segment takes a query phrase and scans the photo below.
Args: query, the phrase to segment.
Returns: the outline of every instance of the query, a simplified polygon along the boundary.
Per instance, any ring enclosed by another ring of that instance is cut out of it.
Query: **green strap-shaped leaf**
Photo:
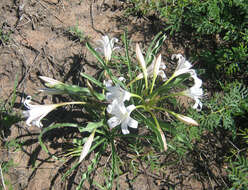
[[[57,160],[58,160],[60,159],[50,153],[47,148],[45,144],[43,143],[42,138],[45,133],[51,130],[64,127],[72,127],[77,128],[82,127],[76,124],[68,123],[62,123],[58,124],[52,125],[48,127],[43,129],[38,138],[40,144],[43,150],[52,157]]]
[[[147,64],[150,64],[154,57],[159,51],[159,50],[167,36],[164,33],[162,36],[162,32],[159,32],[155,37],[153,41],[151,43],[148,49],[145,60]]]
[[[104,61],[96,50],[95,50],[87,41],[86,46],[97,59],[101,64],[103,67],[104,69],[106,66],[106,65]]]
[[[99,127],[103,126],[103,120],[99,121],[101,122],[89,122],[86,127],[80,127],[79,130],[81,132],[91,132],[95,129]]]
[[[98,86],[102,88],[104,88],[104,85],[99,81],[93,77],[89,75],[84,73],[80,73],[81,76],[87,79]]]

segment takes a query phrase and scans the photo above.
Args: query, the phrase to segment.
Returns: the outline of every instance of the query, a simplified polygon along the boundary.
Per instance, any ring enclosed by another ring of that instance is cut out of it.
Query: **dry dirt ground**
[[[112,1],[72,0],[0,0],[0,28],[3,35],[9,36],[9,40],[1,40],[0,51],[0,95],[2,101],[8,101],[13,94],[15,81],[17,81],[17,100],[15,104],[15,111],[20,114],[23,108],[21,104],[22,98],[31,94],[38,103],[47,103],[55,100],[36,92],[43,86],[38,76],[43,75],[65,82],[77,84],[80,72],[94,74],[95,68],[88,63],[94,60],[85,46],[85,38],[93,44],[105,34],[119,39],[126,29],[132,42],[140,42],[144,44],[150,41],[159,30],[159,26],[142,18],[133,17],[125,18],[123,10],[126,6],[124,2],[116,0]],[[82,175],[90,161],[86,161],[71,175],[62,182],[61,177],[71,166],[74,160],[66,162],[56,161],[42,150],[37,139],[41,129],[33,127],[27,128],[24,121],[10,127],[9,133],[5,135],[7,141],[15,139],[22,143],[22,147],[15,151],[1,147],[0,160],[6,162],[13,159],[14,166],[5,175],[5,180],[12,184],[13,189],[44,190],[75,189]],[[148,165],[144,164],[135,176],[130,172],[120,176],[113,189],[119,184],[119,189],[151,190],[175,188],[188,190],[213,189],[222,189],[224,183],[222,170],[218,169],[216,160],[212,157],[212,163],[208,163],[209,168],[205,168],[204,160],[200,164],[196,158],[194,163],[182,163],[178,165],[169,167],[162,173],[153,173]],[[66,140],[66,136],[60,137],[55,135],[48,140],[47,146],[52,153],[63,149],[62,144]],[[104,163],[95,172],[94,178],[99,184],[104,184]],[[69,28],[76,27],[83,32],[84,38],[81,42]],[[61,117],[65,120],[69,117],[65,113],[55,114],[54,118]],[[83,189],[99,189],[96,187],[90,187],[88,183],[84,183]],[[219,143],[213,143],[213,149],[218,152],[222,147],[215,145]],[[175,46],[170,48],[174,48],[175,53],[179,53]],[[105,163],[107,157],[100,162]],[[168,42],[167,47],[172,46]]]

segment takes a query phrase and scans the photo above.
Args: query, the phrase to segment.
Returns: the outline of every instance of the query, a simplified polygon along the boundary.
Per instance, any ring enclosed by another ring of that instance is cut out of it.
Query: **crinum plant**
[[[160,33],[155,38],[149,47],[145,57],[139,45],[136,43],[135,50],[136,59],[130,56],[129,43],[125,33],[123,37],[124,47],[124,55],[119,59],[113,59],[114,42],[118,42],[116,38],[109,40],[108,36],[103,36],[102,45],[98,53],[99,48],[93,48],[88,42],[86,45],[89,50],[96,58],[101,70],[100,75],[95,77],[89,75],[85,73],[80,73],[88,86],[82,87],[75,85],[69,85],[47,77],[41,76],[40,77],[48,87],[40,90],[46,94],[69,94],[75,101],[50,105],[32,105],[29,95],[24,103],[28,110],[23,113],[28,118],[26,124],[42,127],[41,119],[54,109],[61,106],[76,104],[83,107],[82,112],[89,114],[91,116],[84,122],[80,124],[65,123],[52,125],[42,130],[39,138],[42,148],[48,151],[42,140],[43,134],[52,129],[62,127],[76,127],[81,133],[86,132],[90,134],[81,141],[76,143],[78,145],[67,155],[80,156],[79,163],[84,160],[87,155],[98,147],[102,147],[105,151],[111,145],[112,157],[112,165],[111,180],[113,180],[113,175],[117,157],[116,152],[115,139],[125,137],[139,137],[139,131],[148,130],[155,134],[157,142],[162,152],[168,149],[165,131],[161,126],[164,116],[170,120],[174,118],[188,125],[195,126],[199,126],[196,120],[175,111],[177,107],[177,96],[185,96],[191,98],[194,102],[193,109],[200,111],[202,107],[201,98],[203,94],[202,86],[202,81],[198,77],[190,62],[185,59],[181,54],[176,54],[172,55],[172,60],[177,60],[177,66],[173,74],[168,78],[166,74],[166,64],[163,60],[162,54],[158,54],[160,48],[166,37]],[[130,133],[130,128],[136,130],[135,134]],[[116,72],[121,69],[121,72]],[[99,154],[96,154],[98,159]]]

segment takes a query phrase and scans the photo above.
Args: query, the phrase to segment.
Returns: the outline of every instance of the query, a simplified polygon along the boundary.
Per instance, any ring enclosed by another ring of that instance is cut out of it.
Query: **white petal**
[[[101,41],[103,46],[107,46],[108,43],[109,45],[109,37],[106,35],[101,38],[103,39],[99,41]]]
[[[131,97],[131,95],[128,91],[124,91],[124,94],[122,102],[123,101],[127,101],[125,100],[129,101]]]
[[[114,93],[107,92],[105,97],[107,101],[113,101],[115,98],[116,97],[112,94]]]
[[[196,86],[192,86],[192,87],[185,91],[185,95],[190,97],[193,98],[201,98],[202,94],[203,96],[203,92],[202,88]]]
[[[110,41],[111,49],[115,48],[114,47],[114,43],[117,43],[118,41],[118,39],[116,38],[112,38]]]
[[[133,105],[130,105],[126,108],[129,115],[130,115],[131,112],[135,109],[136,109],[135,105],[131,104]]]
[[[127,80],[123,77],[119,77],[118,80],[122,82],[125,82]]]
[[[192,67],[192,64],[188,61],[180,54],[174,54],[172,55],[172,59],[178,58],[176,59],[178,59],[177,63],[178,61],[178,64],[175,71],[174,75],[177,76],[178,76],[185,73],[189,73],[191,72],[190,68]]]
[[[128,114],[127,110],[123,102],[119,102],[119,101],[115,99],[109,106],[112,106],[110,107],[111,109],[111,110],[109,109],[110,112],[107,112],[113,115],[115,115],[120,118],[121,121],[123,117],[127,114]]]
[[[113,111],[113,105],[111,104],[110,103],[107,107],[107,112],[111,114]]]
[[[137,128],[138,126],[138,122],[132,118],[130,117],[128,122],[128,126],[132,128]]]
[[[24,117],[28,117],[26,121],[26,123],[29,127],[32,124],[38,127],[42,127],[42,123],[40,121],[50,112],[57,107],[58,107],[58,104],[44,105],[35,105],[31,104],[31,98],[29,95],[24,102],[25,108],[26,106],[29,110],[23,112]]]
[[[162,79],[162,81],[166,81],[167,79],[167,77],[164,71],[160,70],[158,73],[158,77],[159,75]]]
[[[29,117],[29,111],[24,111],[22,112],[24,117],[26,118]]]
[[[107,87],[111,87],[113,83],[112,80],[109,80],[105,81],[104,79],[103,84]]]
[[[202,103],[199,99],[195,99],[195,104],[191,107],[194,109],[198,111],[201,111],[202,107]]]
[[[184,68],[182,69],[177,70],[176,68],[174,75],[177,76],[187,73],[190,73],[191,70],[186,68]]]
[[[126,122],[124,122],[121,124],[121,128],[122,132],[124,135],[129,134],[129,132],[128,127]]]
[[[177,60],[178,58],[178,65],[176,70],[185,69],[190,69],[192,66],[190,62],[185,59],[185,57],[184,57],[180,54],[173,54],[172,56],[172,60],[176,58]]]
[[[32,96],[27,96],[23,103],[26,108],[31,109],[32,105],[33,104],[30,104],[32,98],[30,97]]]
[[[111,117],[107,122],[107,123],[110,128],[111,129],[119,125],[121,122],[119,118],[115,116]]]
[[[166,66],[164,62],[161,62],[160,69],[162,70],[166,69]]]
[[[114,101],[112,100],[116,99],[120,102],[123,102],[130,99],[131,95],[128,91],[123,90],[119,85],[115,85],[117,86],[112,86],[105,88],[108,89],[106,90],[110,92],[106,93],[106,100],[109,101]]]
[[[26,121],[26,124],[29,126],[31,126],[32,118],[28,118]]]
[[[197,77],[197,75],[191,77],[194,79],[194,86],[198,88],[200,88],[202,85],[202,80],[201,79]]]
[[[101,47],[100,48],[96,48],[97,51],[99,49],[101,53],[104,53],[104,56],[107,61],[110,61],[112,53],[112,51],[113,51],[118,48],[114,48],[114,43],[119,41],[118,40],[117,38],[112,38],[111,41],[107,35],[106,35],[102,37],[102,40],[97,40],[101,43]]]

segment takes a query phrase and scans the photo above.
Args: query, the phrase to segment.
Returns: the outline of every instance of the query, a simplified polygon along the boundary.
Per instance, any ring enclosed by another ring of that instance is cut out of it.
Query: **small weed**
[[[14,167],[14,165],[13,160],[11,160],[7,162],[0,162],[0,170],[1,184],[3,185],[0,185],[0,190],[4,190],[8,189],[9,190],[13,190],[13,188],[11,184],[11,181],[7,180],[6,180],[4,176],[8,173],[10,168]]]
[[[76,26],[73,26],[69,28],[69,32],[72,37],[73,40],[79,40],[80,43],[84,41],[85,40],[85,36],[82,30],[79,29],[78,25],[74,25]]]
[[[9,40],[10,42],[10,38],[11,32],[10,31],[6,31],[0,28],[0,45],[4,45],[8,44]]]
[[[1,100],[0,103],[0,124],[1,128],[0,129],[0,133],[1,141],[5,141],[5,137],[9,136],[11,132],[10,127],[11,129],[11,126],[21,120],[20,116],[14,111],[14,106],[16,99],[16,91],[18,79],[18,77],[17,76],[14,85],[14,89],[11,97],[10,100],[4,103]]]

